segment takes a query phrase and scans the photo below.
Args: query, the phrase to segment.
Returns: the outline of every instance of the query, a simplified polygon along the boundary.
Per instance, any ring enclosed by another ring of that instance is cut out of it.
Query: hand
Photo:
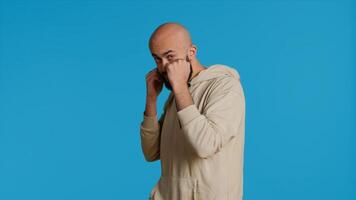
[[[167,75],[171,85],[174,91],[177,91],[183,88],[188,87],[187,82],[189,77],[190,69],[190,63],[184,59],[177,59],[167,65],[166,69]]]
[[[149,98],[153,100],[156,100],[158,95],[159,95],[162,90],[163,85],[163,81],[161,80],[157,71],[157,68],[154,68],[145,75],[146,79],[146,84],[147,98]]]

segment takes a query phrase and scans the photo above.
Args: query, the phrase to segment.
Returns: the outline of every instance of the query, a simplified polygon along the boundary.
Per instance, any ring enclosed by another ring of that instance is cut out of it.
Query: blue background
[[[43,200],[54,199],[147,199],[149,192],[160,176],[160,162],[149,163],[144,160],[140,147],[139,128],[145,104],[145,74],[155,66],[147,45],[149,36],[158,25],[167,21],[178,21],[188,28],[198,49],[198,58],[203,65],[225,64],[235,68],[240,72],[246,98],[246,129],[244,179],[244,200],[315,200],[356,200],[356,72],[355,67],[356,1],[195,1],[168,2],[164,1],[131,2],[107,1],[19,1],[1,0],[0,91],[0,200],[25,199]],[[159,115],[168,93],[165,89],[159,100]]]

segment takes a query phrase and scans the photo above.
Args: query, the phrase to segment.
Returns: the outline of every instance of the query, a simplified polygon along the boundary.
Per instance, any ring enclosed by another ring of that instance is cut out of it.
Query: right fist
[[[156,99],[158,95],[159,95],[162,90],[163,84],[163,82],[160,77],[157,71],[159,69],[155,68],[154,69],[150,71],[145,75],[146,79],[146,83],[147,97],[151,99]]]

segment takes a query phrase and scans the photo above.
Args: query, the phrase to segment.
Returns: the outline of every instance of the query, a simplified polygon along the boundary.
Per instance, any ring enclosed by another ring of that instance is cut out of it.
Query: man
[[[241,200],[243,195],[243,168],[245,124],[245,101],[243,89],[240,82],[239,73],[234,69],[225,65],[217,64],[207,67],[200,64],[196,56],[197,48],[192,42],[188,31],[181,24],[171,22],[160,25],[152,34],[149,41],[149,47],[158,67],[146,74],[146,106],[140,126],[141,145],[144,156],[147,161],[161,160],[161,174],[160,178],[150,192],[149,199],[158,200]],[[156,104],[158,96],[162,90],[163,84],[171,91],[164,105],[163,114],[157,120]]]

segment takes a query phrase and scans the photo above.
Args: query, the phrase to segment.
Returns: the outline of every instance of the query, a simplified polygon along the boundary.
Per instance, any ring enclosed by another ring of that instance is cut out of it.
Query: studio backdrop
[[[203,65],[224,64],[235,68],[240,74],[246,97],[246,120],[244,178],[244,200],[356,200],[356,2],[351,0],[229,1],[158,1],[105,1],[93,0],[81,1],[1,0],[0,11],[0,200],[91,200],[148,199],[149,192],[160,176],[160,162],[146,162],[141,151],[139,129],[146,98],[145,74],[156,66],[148,47],[148,40],[155,27],[165,22],[179,22],[189,29],[194,44],[198,47],[197,56]],[[165,90],[159,97],[157,110],[160,115],[169,91]]]

